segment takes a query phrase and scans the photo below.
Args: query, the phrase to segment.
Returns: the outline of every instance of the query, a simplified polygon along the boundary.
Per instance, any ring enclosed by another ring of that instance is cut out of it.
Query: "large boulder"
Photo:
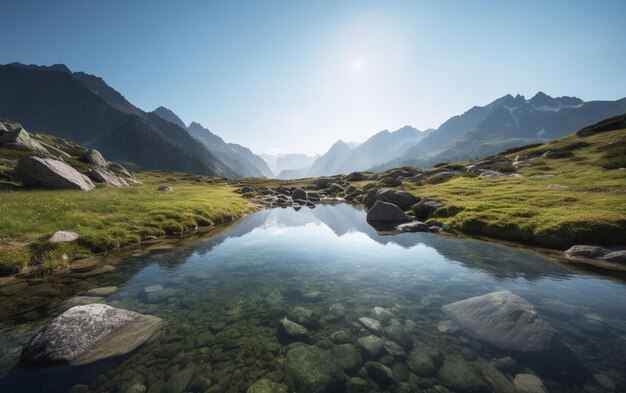
[[[441,202],[431,199],[424,199],[413,205],[411,207],[416,216],[420,220],[425,220],[436,210],[444,206]]]
[[[284,368],[285,378],[290,392],[307,393],[324,393],[343,392],[345,387],[346,377],[342,367],[330,353],[317,347],[308,345],[299,345],[288,352],[286,356]]]
[[[19,161],[16,170],[18,177],[26,183],[50,188],[88,190],[96,187],[88,177],[80,173],[64,162],[51,158],[28,157]]]
[[[109,186],[116,187],[128,187],[128,183],[127,181],[108,170],[100,168],[94,168],[90,173],[90,177],[94,180],[105,184]]]
[[[104,304],[90,304],[71,308],[52,320],[31,339],[24,348],[21,354],[22,363],[46,365],[51,364],[84,364],[107,358],[124,354],[133,350],[145,342],[163,326],[163,320],[157,317],[140,314],[132,311],[114,308]]]
[[[303,189],[299,188],[295,190],[294,190],[292,194],[292,198],[295,200],[297,199],[306,200],[307,198],[307,192]]]
[[[22,128],[20,128],[7,132],[3,133],[0,137],[0,146],[14,148],[16,149],[29,150],[42,153],[48,153],[48,150],[38,141],[32,138],[28,132]]]
[[[397,206],[391,203],[377,201],[373,206],[367,213],[367,221],[374,222],[389,222],[393,223],[410,221],[410,218]]]
[[[443,313],[470,335],[484,341],[501,348],[525,352],[545,350],[549,347],[555,331],[549,324],[540,318],[532,305],[522,298],[508,291],[500,291],[470,298],[443,306]]]
[[[399,190],[388,188],[382,188],[378,189],[374,188],[369,191],[366,197],[365,204],[367,208],[371,208],[377,201],[387,202],[396,205],[402,210],[407,210],[413,205],[419,202],[419,199],[412,194],[406,191]]]
[[[81,158],[81,160],[96,167],[107,168],[109,164],[99,151],[94,149],[90,149],[85,152]]]
[[[362,181],[367,179],[367,178],[363,173],[359,172],[353,172],[349,174],[345,177],[346,182],[347,181]]]

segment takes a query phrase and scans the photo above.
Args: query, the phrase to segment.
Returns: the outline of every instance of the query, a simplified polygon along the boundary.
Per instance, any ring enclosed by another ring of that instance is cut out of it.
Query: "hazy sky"
[[[230,142],[242,143],[258,153],[285,152],[323,153],[335,140],[362,141],[381,129],[394,130],[408,124],[421,129],[436,127],[449,117],[509,93],[530,96],[541,90],[551,95],[574,95],[584,99],[617,99],[626,96],[626,1],[370,1],[112,1],[1,1],[0,63],[19,62],[41,64],[64,63],[71,68],[100,76],[143,110],[153,110],[161,104],[175,111],[185,122],[198,121]]]

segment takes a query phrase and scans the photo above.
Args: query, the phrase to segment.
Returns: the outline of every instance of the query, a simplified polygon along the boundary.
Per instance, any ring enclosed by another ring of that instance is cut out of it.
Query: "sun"
[[[355,67],[359,68],[361,66],[361,62],[360,60],[356,60],[354,66],[355,64]]]

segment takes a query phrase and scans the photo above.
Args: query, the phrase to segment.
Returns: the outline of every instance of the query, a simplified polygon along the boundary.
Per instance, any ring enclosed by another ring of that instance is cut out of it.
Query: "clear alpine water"
[[[244,392],[261,378],[287,385],[288,352],[302,345],[281,331],[279,321],[299,307],[310,310],[314,322],[308,326],[309,338],[302,341],[328,352],[345,366],[345,391],[434,392],[541,392],[542,386],[533,385],[538,379],[549,392],[611,392],[626,388],[626,286],[618,281],[576,272],[533,251],[475,240],[459,239],[427,233],[380,234],[366,223],[363,209],[346,204],[320,205],[313,209],[270,209],[257,212],[218,234],[189,245],[166,249],[154,247],[118,259],[110,258],[101,274],[70,273],[22,281],[0,288],[0,392]],[[168,323],[153,339],[126,355],[80,366],[30,367],[18,365],[21,349],[44,324],[74,304],[96,301],[162,318]],[[556,331],[550,350],[538,352],[519,352],[503,349],[472,337],[451,324],[441,310],[445,304],[505,289],[527,300]],[[402,348],[387,348],[374,358],[364,352],[357,340],[370,334],[388,339],[387,330],[393,325],[406,334],[405,355]],[[373,334],[358,319],[372,316],[373,307],[384,307],[383,330]],[[117,285],[117,290],[109,295],[85,300],[86,289]],[[264,390],[259,391],[280,391],[277,384]],[[318,392],[315,385],[304,390]]]

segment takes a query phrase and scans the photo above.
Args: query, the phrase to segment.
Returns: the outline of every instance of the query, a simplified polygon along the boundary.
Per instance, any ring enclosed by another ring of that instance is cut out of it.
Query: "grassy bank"
[[[402,187],[423,198],[433,198],[443,201],[446,206],[436,212],[432,221],[446,222],[465,233],[492,237],[507,240],[563,249],[575,244],[602,244],[607,245],[622,244],[626,243],[626,171],[617,169],[626,166],[626,130],[622,129],[583,137],[573,135],[548,144],[509,153],[508,157],[540,155],[548,150],[556,153],[549,157],[525,161],[514,171],[524,177],[486,178],[460,177],[436,184],[404,182]]]
[[[234,192],[235,188],[218,179],[170,173],[146,172],[136,174],[143,185],[121,188],[102,187],[89,192],[40,190],[0,192],[0,274],[11,274],[27,268],[41,268],[47,272],[65,267],[72,260],[95,253],[136,243],[146,238],[177,234],[194,229],[198,226],[208,226],[240,218],[252,210],[254,206]],[[44,241],[58,230],[74,231],[81,236],[77,242],[63,244],[51,244]],[[168,185],[174,188],[174,192],[157,192],[156,188],[161,185]]]

